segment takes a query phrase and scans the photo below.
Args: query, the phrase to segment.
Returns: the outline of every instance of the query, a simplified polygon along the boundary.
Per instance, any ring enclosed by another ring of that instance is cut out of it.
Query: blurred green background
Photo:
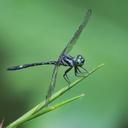
[[[50,82],[53,66],[44,66],[12,72],[6,71],[6,67],[14,65],[56,59],[76,29],[82,19],[86,9],[90,8],[94,11],[86,28],[80,37],[70,54],[74,56],[81,53],[86,59],[85,67],[90,70],[104,61],[105,66],[92,75],[62,97],[57,101],[61,101],[65,98],[69,98],[83,92],[87,93],[85,97],[77,101],[67,105],[57,110],[40,117],[21,126],[23,128],[43,128],[41,127],[50,128],[103,128],[128,128],[128,57],[127,59],[128,51],[128,0],[96,0],[98,1],[90,0],[56,0],[52,1],[42,0],[24,0],[20,1],[14,0],[0,0],[0,120],[5,117],[5,124],[8,124],[19,117],[30,109],[44,99]],[[56,90],[57,90],[67,85],[62,76],[62,75],[66,68],[60,67],[57,80]],[[72,71],[69,75],[72,81],[76,79]]]

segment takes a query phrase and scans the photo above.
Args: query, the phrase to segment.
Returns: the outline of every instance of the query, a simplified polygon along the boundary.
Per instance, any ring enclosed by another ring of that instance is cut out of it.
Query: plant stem
[[[7,126],[5,127],[8,128],[15,128],[22,124],[28,120],[31,119],[32,116],[36,113],[37,113],[45,107],[47,107],[45,103],[47,102],[45,100],[43,101],[37,105],[29,111],[23,115],[15,121],[10,124]],[[52,95],[49,99],[49,103],[50,103],[61,96],[62,95],[73,87],[75,86],[80,82],[89,76],[104,65],[105,64],[100,64],[102,65],[99,65],[91,71],[86,75],[82,77],[81,77],[74,82],[70,84],[70,85],[63,88],[58,91]]]
[[[61,102],[62,103],[59,103],[55,105],[49,106],[44,109],[42,109],[44,110],[37,113],[32,116],[30,116],[32,117],[27,120],[28,121],[32,119],[40,116],[54,110],[62,106],[67,104],[80,98],[86,95],[84,93],[80,95],[74,97]]]

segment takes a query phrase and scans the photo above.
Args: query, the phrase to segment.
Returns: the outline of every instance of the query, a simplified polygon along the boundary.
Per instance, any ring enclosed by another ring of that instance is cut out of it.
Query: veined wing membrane
[[[60,55],[56,64],[54,67],[52,76],[50,84],[46,98],[46,104],[48,104],[49,100],[50,96],[51,97],[55,87],[57,75],[58,69],[59,66],[63,55],[69,53],[73,46],[76,42],[82,31],[85,27],[88,21],[90,16],[91,16],[92,10],[90,9],[88,9],[83,20],[76,31],[73,35],[73,36],[70,41],[69,41],[67,45],[64,49]]]
[[[57,75],[59,65],[59,61],[57,61],[56,65],[54,67],[51,80],[50,84],[46,98],[46,104],[48,104],[49,100],[50,96],[51,97],[55,87]],[[58,60],[59,60],[59,59],[58,58]]]
[[[81,23],[78,27],[77,29],[70,40],[69,41],[67,45],[63,51],[62,54],[68,54],[72,48],[73,46],[76,42],[81,33],[87,24],[90,17],[92,13],[92,10],[90,9],[88,9],[84,17],[82,22]]]

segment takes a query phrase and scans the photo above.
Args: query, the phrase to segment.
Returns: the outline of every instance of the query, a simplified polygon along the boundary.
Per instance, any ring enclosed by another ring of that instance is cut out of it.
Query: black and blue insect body
[[[75,77],[76,76],[83,76],[81,75],[82,73],[80,69],[83,69],[86,73],[87,71],[83,66],[85,62],[85,60],[83,56],[82,55],[78,55],[75,57],[73,57],[67,54],[71,51],[71,50],[73,46],[76,42],[81,33],[87,24],[88,21],[92,13],[92,10],[90,9],[88,9],[85,15],[83,20],[80,25],[79,25],[77,29],[62,52],[56,61],[46,61],[28,64],[19,65],[17,66],[10,67],[6,70],[12,71],[19,70],[30,67],[44,65],[54,65],[54,67],[51,80],[48,92],[46,97],[48,100],[51,96],[54,90],[56,82],[56,79],[59,65],[60,66],[66,66],[69,68],[64,72],[63,76],[64,78],[68,83],[69,85],[70,83],[70,81],[67,75],[67,74],[70,70],[74,68]]]

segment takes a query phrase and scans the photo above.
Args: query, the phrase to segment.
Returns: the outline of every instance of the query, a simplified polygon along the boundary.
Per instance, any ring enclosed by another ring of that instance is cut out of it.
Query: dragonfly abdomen
[[[45,62],[40,62],[29,64],[18,65],[18,66],[9,67],[7,70],[13,71],[14,70],[18,70],[30,67],[44,65],[52,64],[55,65],[56,63],[56,61],[49,61]]]

